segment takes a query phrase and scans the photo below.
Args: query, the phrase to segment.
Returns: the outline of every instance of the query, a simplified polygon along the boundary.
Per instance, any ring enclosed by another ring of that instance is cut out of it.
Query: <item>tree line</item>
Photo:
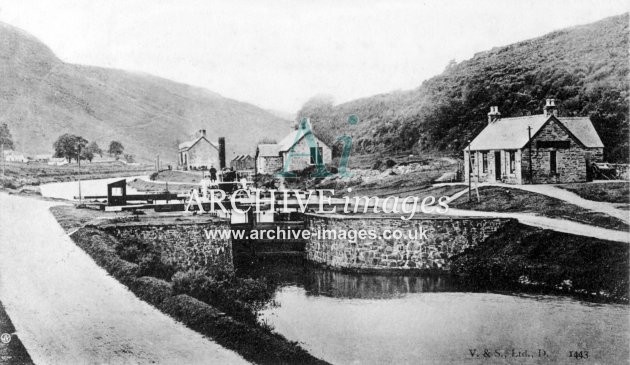
[[[103,151],[95,141],[90,142],[81,136],[77,136],[72,134],[67,133],[62,135],[53,143],[54,153],[54,157],[61,158],[65,158],[69,163],[74,159],[75,161],[86,160],[91,162],[96,155],[103,156]],[[107,153],[118,160],[122,155],[127,162],[133,162],[133,156],[129,154],[123,154],[124,150],[124,146],[118,141],[111,141],[108,148]]]

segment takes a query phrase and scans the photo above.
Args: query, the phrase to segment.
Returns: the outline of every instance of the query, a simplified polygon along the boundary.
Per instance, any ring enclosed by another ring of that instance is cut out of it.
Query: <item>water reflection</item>
[[[311,266],[302,257],[290,256],[286,257],[278,256],[265,256],[256,258],[236,256],[235,263],[238,275],[271,278],[279,287],[296,286],[303,288],[307,296],[320,296],[351,299],[386,299],[402,297],[410,293],[460,291],[460,287],[454,278],[447,276],[413,276],[391,275],[364,275],[328,270]]]
[[[416,364],[420,363],[441,364],[491,364],[498,363],[541,364],[570,362],[569,351],[589,350],[589,363],[627,363],[629,358],[629,344],[628,306],[586,303],[567,297],[535,295],[504,295],[488,293],[473,293],[460,290],[456,281],[448,277],[414,277],[347,274],[308,267],[301,257],[289,257],[243,258],[236,255],[237,274],[247,276],[263,276],[272,278],[277,284],[274,300],[278,305],[261,310],[261,319],[290,340],[297,341],[315,356],[334,364]],[[499,357],[476,357],[472,355],[486,350]],[[512,357],[514,353],[526,353],[527,357]]]

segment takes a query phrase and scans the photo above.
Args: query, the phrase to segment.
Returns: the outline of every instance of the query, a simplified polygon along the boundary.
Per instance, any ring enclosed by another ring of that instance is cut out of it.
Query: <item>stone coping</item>
[[[194,225],[216,223],[229,223],[229,219],[210,216],[171,216],[157,217],[154,216],[150,217],[140,217],[136,220],[124,220],[116,221],[121,218],[113,218],[101,221],[96,225],[100,228],[116,227],[160,226],[185,225]]]
[[[396,219],[400,220],[400,216],[406,216],[408,215],[403,213],[379,214],[364,214],[360,213],[346,214],[305,213],[306,216],[321,218],[328,218],[342,220],[349,219],[347,220],[356,219],[367,219],[371,220],[378,219]],[[411,221],[424,220],[493,220],[497,219],[502,220],[517,220],[514,218],[499,217],[461,216],[454,216],[435,214],[423,214],[419,215],[416,215],[410,219]],[[410,220],[404,220],[405,223]]]

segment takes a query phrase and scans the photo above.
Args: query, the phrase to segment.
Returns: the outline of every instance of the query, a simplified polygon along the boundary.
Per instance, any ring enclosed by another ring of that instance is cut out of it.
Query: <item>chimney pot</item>
[[[500,113],[498,110],[498,106],[491,106],[490,108],[490,112],[486,115],[488,115],[488,124],[490,124],[500,119]]]
[[[546,104],[544,108],[544,115],[547,117],[552,116],[550,115],[557,116],[557,108],[555,103],[555,99],[551,98],[547,99],[546,100]]]

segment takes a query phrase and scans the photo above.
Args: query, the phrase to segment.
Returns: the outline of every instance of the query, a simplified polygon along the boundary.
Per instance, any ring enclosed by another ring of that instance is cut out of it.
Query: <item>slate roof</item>
[[[249,155],[238,155],[231,161],[240,161],[245,160],[249,158],[251,158],[251,156]]]
[[[219,148],[218,145],[210,141],[206,138],[203,135],[192,140],[183,142],[179,144],[179,150],[187,150],[189,149],[202,139],[203,139],[207,142],[212,146],[217,149]]]
[[[531,135],[534,136],[545,124],[552,117],[558,120],[581,142],[588,148],[603,147],[603,144],[589,118],[585,117],[579,117],[575,118],[546,116],[541,114],[539,115],[509,118],[502,118],[490,124],[483,130],[479,134],[470,144],[470,150],[488,150],[511,149],[519,149],[524,147],[528,141],[528,126],[532,127]]]

